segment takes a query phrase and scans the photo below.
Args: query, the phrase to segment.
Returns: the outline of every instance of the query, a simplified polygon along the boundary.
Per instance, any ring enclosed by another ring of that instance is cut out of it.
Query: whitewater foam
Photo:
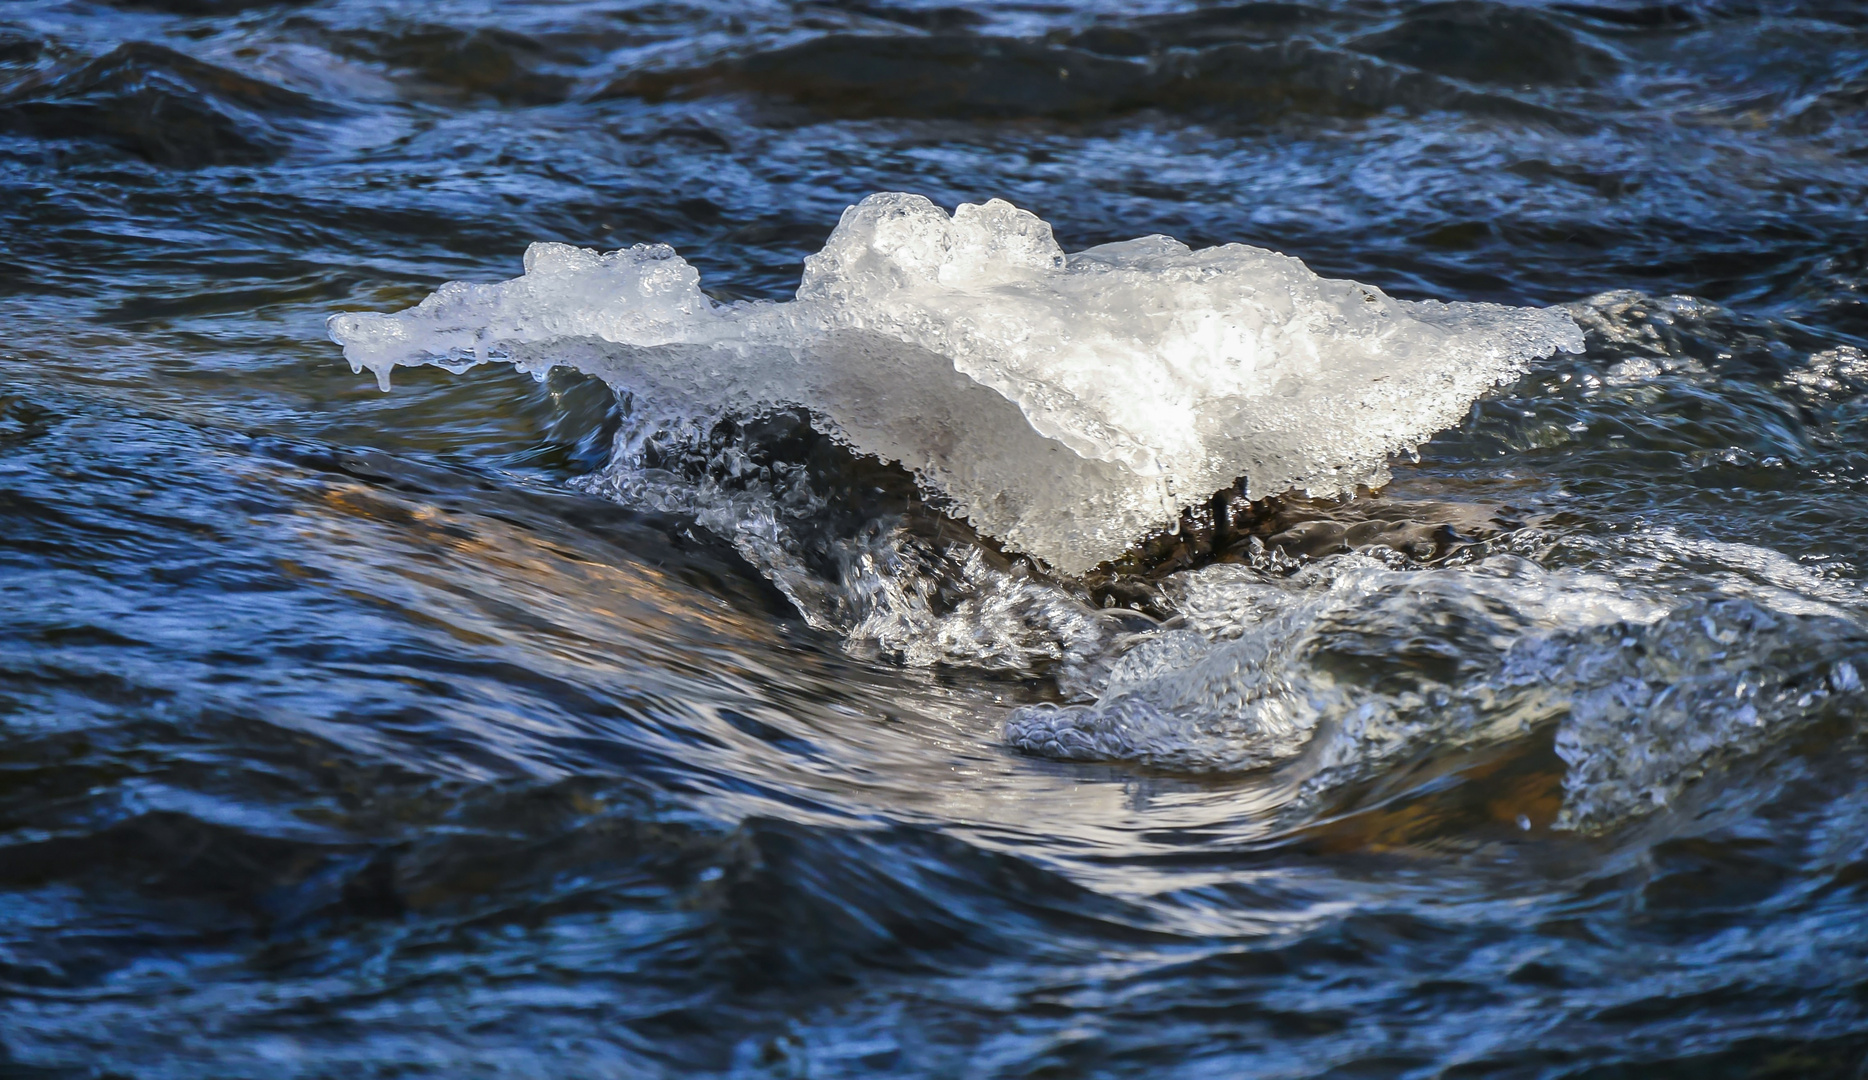
[[[792,302],[717,304],[701,292],[698,272],[663,244],[601,254],[560,244],[532,244],[522,277],[492,285],[450,283],[407,312],[334,315],[328,329],[356,370],[371,369],[385,385],[394,366],[436,364],[457,371],[485,361],[506,360],[537,374],[569,364],[630,393],[637,433],[660,426],[697,431],[720,419],[788,405],[809,409],[815,425],[856,452],[903,464],[932,499],[982,532],[1069,575],[1092,569],[1241,477],[1251,498],[1295,489],[1326,496],[1386,482],[1386,460],[1458,420],[1475,397],[1541,355],[1582,349],[1581,331],[1559,310],[1396,300],[1369,286],[1316,276],[1296,258],[1235,244],[1196,251],[1160,235],[1064,254],[1044,221],[999,199],[946,212],[921,196],[879,193],[848,209],[822,251],[809,258]]]

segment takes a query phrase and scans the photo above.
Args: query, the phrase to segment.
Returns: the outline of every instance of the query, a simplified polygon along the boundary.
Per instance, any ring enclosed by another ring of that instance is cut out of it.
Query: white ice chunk
[[[698,273],[663,244],[603,254],[555,244],[532,245],[523,277],[495,285],[448,284],[417,307],[399,313],[335,315],[328,329],[358,370],[433,363],[453,368],[499,358],[533,371],[568,363],[633,393],[638,406],[685,425],[780,404],[806,406],[826,431],[859,452],[903,463],[927,491],[986,533],[1069,574],[1093,568],[1241,476],[1253,498],[1294,489],[1327,496],[1386,481],[1386,459],[1458,421],[1476,396],[1554,350],[1581,351],[1581,331],[1560,310],[1396,300],[1372,287],[1317,276],[1295,258],[1237,244],[1196,251],[1160,235],[1065,255],[1042,220],[999,199],[946,212],[919,195],[877,194],[848,209],[822,251],[808,259],[795,301],[717,306],[700,291]]]

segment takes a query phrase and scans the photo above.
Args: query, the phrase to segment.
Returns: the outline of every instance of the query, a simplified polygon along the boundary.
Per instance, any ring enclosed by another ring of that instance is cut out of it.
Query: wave
[[[53,139],[77,138],[107,143],[159,165],[184,168],[269,162],[285,151],[289,135],[306,121],[335,116],[339,110],[312,97],[205,62],[160,44],[129,41],[98,57],[74,60],[40,42],[30,42],[33,61],[51,58],[56,62],[32,69],[0,93],[0,130]]]
[[[505,105],[542,105],[563,102],[570,94],[572,79],[549,69],[558,58],[544,43],[515,31],[496,28],[464,29],[443,24],[393,23],[384,27],[330,35],[329,44],[339,54],[372,64],[400,79],[411,80],[428,88],[473,97],[484,96]]]
[[[966,34],[898,35],[837,34],[693,68],[629,72],[598,89],[594,98],[637,97],[653,101],[747,92],[835,117],[1090,120],[1148,109],[1218,121],[1265,122],[1289,116],[1367,117],[1395,108],[1418,112],[1457,111],[1567,128],[1596,126],[1578,116],[1494,90],[1479,90],[1462,79],[1382,58],[1387,51],[1414,61],[1426,45],[1404,32],[1369,42],[1370,52],[1333,47],[1303,38],[1263,42],[1243,41],[1169,52],[1149,34],[1103,29],[1085,32],[1072,44]],[[1457,75],[1486,74],[1516,59],[1481,53],[1479,62],[1492,65]]]
[[[1589,131],[1600,124],[1539,98],[1543,89],[1594,86],[1620,72],[1618,56],[1571,25],[1575,19],[1491,0],[1451,0],[1427,4],[1359,6],[1258,2],[1206,7],[1198,11],[1099,19],[1088,27],[1039,39],[966,32],[943,20],[905,19],[898,11],[869,11],[885,22],[916,25],[927,33],[832,33],[690,66],[629,71],[610,79],[594,96],[658,100],[743,93],[835,117],[1096,120],[1146,110],[1222,123],[1372,116],[1393,109],[1415,112],[1449,111]]]
[[[1458,567],[1395,570],[1366,555],[1333,556],[1276,579],[1242,566],[1218,565],[1175,576],[1174,622],[1112,663],[1092,700],[1069,705],[1039,704],[1016,709],[1004,725],[1008,744],[1035,755],[1077,761],[1127,761],[1180,772],[1228,772],[1286,766],[1295,792],[1286,812],[1311,812],[1322,795],[1413,757],[1522,738],[1554,726],[1556,752],[1565,764],[1564,803],[1553,824],[1582,832],[1601,829],[1672,803],[1690,782],[1726,758],[1759,749],[1836,710],[1860,708],[1868,631],[1836,609],[1803,603],[1771,606],[1740,596],[1686,601],[1597,573],[1546,570],[1516,555],[1498,554]],[[1765,553],[1731,544],[1741,559]]]

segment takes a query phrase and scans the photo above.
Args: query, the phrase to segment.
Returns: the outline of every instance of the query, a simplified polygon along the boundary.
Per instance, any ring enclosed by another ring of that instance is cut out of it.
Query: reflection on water
[[[22,1076],[1857,1076],[1868,1051],[1863,710],[1868,393],[1862,12],[1830,0],[1095,5],[283,3],[50,1],[0,12],[0,1071]],[[1372,496],[1194,508],[1181,529],[1079,579],[1049,578],[921,503],[903,476],[772,417],[660,442],[607,386],[562,368],[540,382],[500,367],[403,370],[389,395],[350,371],[322,331],[330,312],[405,308],[445,281],[510,279],[528,242],[674,244],[717,300],[788,298],[845,206],[876,190],[920,191],[944,206],[1002,196],[1051,220],[1066,251],[1150,233],[1266,246],[1402,297],[1565,306],[1587,338],[1479,402]],[[801,500],[787,547],[758,548],[685,493],[782,476]],[[611,460],[619,431],[636,446],[653,486]],[[873,615],[818,619],[808,597]]]

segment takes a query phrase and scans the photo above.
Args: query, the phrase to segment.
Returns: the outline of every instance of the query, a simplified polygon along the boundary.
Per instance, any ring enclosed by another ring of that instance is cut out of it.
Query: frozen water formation
[[[1197,251],[1159,234],[1066,255],[1044,221],[1001,200],[962,205],[951,215],[921,196],[884,192],[848,209],[821,252],[809,257],[794,301],[718,304],[701,292],[698,273],[664,244],[603,253],[547,242],[529,247],[522,277],[490,286],[451,282],[414,308],[394,314],[340,313],[328,325],[350,362],[385,381],[396,365],[437,364],[454,370],[496,359],[537,373],[568,363],[631,393],[635,412],[687,426],[784,405],[805,407],[823,431],[859,452],[903,464],[930,497],[983,532],[1067,575],[1088,571],[1242,476],[1253,498],[1295,489],[1326,496],[1385,482],[1387,458],[1457,421],[1478,395],[1542,355],[1582,349],[1582,332],[1561,310],[1397,300],[1370,286],[1319,277],[1291,256],[1235,244]]]
[[[1774,551],[1658,533],[1623,537],[1614,557],[1566,560],[1636,568],[1684,556],[1726,568],[1715,596],[1648,574],[1617,576],[1560,568],[1490,547],[1430,566],[1356,551],[1290,564],[1268,553],[1168,574],[1158,583],[1166,622],[1096,605],[1081,589],[971,543],[931,540],[894,514],[858,505],[854,532],[819,526],[840,511],[799,462],[762,456],[756,430],[801,431],[800,406],[824,435],[910,470],[931,502],[1067,576],[1094,568],[1242,476],[1253,498],[1294,489],[1329,495],[1385,481],[1387,457],[1458,421],[1474,398],[1540,356],[1583,348],[1580,328],[1563,310],[1397,301],[1366,285],[1320,278],[1294,258],[1236,244],[1197,251],[1158,235],[1065,255],[1043,221],[1000,200],[947,212],[918,196],[883,193],[849,209],[787,303],[717,304],[700,290],[698,273],[663,244],[605,253],[535,243],[520,278],[494,285],[450,284],[404,313],[336,315],[329,328],[353,364],[386,379],[396,365],[436,364],[456,371],[497,359],[540,375],[561,364],[601,377],[630,399],[610,464],[579,484],[628,504],[683,513],[738,546],[815,624],[913,665],[954,664],[1052,675],[1063,702],[1014,708],[1003,722],[1006,742],[1030,754],[1204,773],[1267,770],[1301,816],[1326,793],[1431,750],[1475,747],[1551,729],[1565,772],[1561,827],[1598,830],[1675,801],[1697,774],[1860,700],[1868,646],[1849,593]],[[1846,391],[1852,356],[1816,356],[1799,386],[1816,396]]]

